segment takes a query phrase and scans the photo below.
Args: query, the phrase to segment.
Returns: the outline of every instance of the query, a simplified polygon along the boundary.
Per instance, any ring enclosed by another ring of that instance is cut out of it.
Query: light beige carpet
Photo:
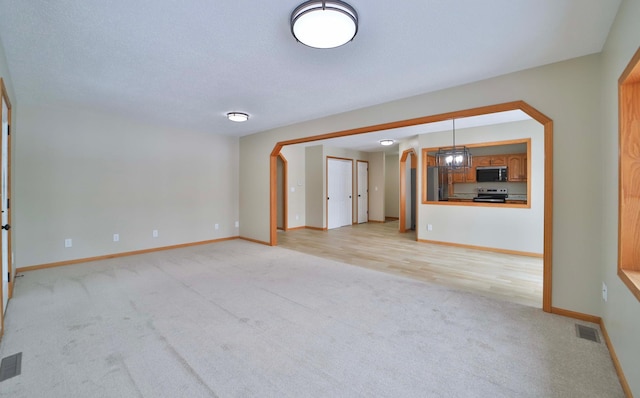
[[[239,241],[220,243],[25,273],[16,283],[15,294],[10,303],[0,353],[2,357],[22,351],[22,375],[0,382],[0,396],[7,397],[528,397],[624,397],[605,345],[577,338],[573,320],[531,308],[286,250]]]

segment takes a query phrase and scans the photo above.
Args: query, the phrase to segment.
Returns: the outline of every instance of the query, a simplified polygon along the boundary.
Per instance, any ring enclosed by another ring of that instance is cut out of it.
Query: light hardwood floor
[[[278,245],[293,250],[336,260],[350,264],[471,291],[509,301],[535,307],[542,307],[543,262],[541,258],[505,254],[425,243],[415,241],[415,232],[398,233],[398,221],[382,223],[367,223],[325,231],[306,229],[278,232]]]

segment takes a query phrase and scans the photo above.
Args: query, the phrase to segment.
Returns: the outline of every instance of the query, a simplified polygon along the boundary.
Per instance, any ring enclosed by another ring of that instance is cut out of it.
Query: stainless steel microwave
[[[476,182],[508,182],[507,167],[505,166],[487,166],[483,167],[476,167]]]

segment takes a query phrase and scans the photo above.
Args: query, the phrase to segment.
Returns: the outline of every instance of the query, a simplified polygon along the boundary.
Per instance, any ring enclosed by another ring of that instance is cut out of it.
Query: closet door
[[[345,159],[327,158],[327,228],[330,229],[352,224],[352,216],[353,200],[352,196],[353,166],[353,161]]]

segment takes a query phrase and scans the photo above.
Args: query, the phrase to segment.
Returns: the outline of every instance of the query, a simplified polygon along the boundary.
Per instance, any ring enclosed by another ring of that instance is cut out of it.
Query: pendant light
[[[440,147],[436,153],[436,166],[452,172],[465,172],[472,166],[472,156],[466,146],[456,146],[455,141],[455,119],[453,119],[453,141],[451,147]]]

